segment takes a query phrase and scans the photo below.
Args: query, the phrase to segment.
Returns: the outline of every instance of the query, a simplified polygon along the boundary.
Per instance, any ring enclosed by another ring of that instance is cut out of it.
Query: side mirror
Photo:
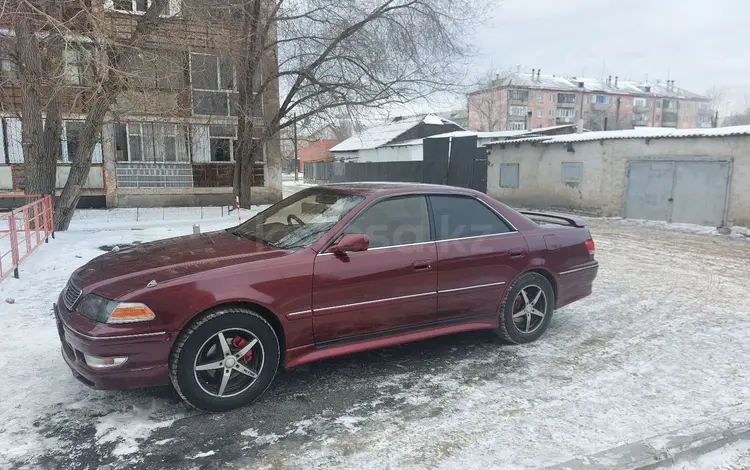
[[[327,251],[329,253],[338,253],[355,252],[366,251],[369,247],[369,239],[367,235],[361,234],[344,234],[332,245],[331,245]]]

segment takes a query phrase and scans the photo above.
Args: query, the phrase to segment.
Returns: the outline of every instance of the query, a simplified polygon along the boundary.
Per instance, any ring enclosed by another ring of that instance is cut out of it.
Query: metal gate
[[[670,222],[698,224],[718,227],[724,225],[730,172],[730,163],[726,161],[631,161],[629,167],[627,189],[625,204],[625,217],[629,218],[653,220],[662,220]]]

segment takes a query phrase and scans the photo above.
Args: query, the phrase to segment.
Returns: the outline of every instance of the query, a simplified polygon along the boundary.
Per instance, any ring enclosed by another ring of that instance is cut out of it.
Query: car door
[[[455,195],[436,195],[429,198],[434,223],[438,263],[438,303],[436,317],[438,321],[450,319],[495,315],[498,311],[503,296],[509,285],[526,264],[528,248],[523,236],[495,211],[482,201],[474,197]]]
[[[396,333],[402,330],[433,321],[437,306],[437,255],[435,242],[431,241],[428,209],[425,196],[405,196],[380,200],[367,207],[349,223],[342,233],[360,233],[369,236],[371,246],[365,251],[342,254],[321,253],[316,256],[313,277],[313,327],[316,344],[321,344],[341,340],[354,340]]]

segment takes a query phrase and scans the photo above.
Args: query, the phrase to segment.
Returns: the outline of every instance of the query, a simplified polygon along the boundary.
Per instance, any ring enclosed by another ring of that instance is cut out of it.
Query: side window
[[[379,202],[368,208],[350,224],[344,232],[366,234],[370,240],[370,248],[375,248],[424,242],[430,241],[430,234],[429,219],[425,196],[411,196],[391,199]]]
[[[489,208],[481,202],[471,197],[445,196],[429,196],[433,212],[437,240],[444,240],[511,232],[511,228]]]

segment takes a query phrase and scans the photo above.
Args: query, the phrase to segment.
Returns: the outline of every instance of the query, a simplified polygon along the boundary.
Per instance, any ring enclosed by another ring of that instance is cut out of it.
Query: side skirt
[[[398,329],[339,339],[318,344],[313,344],[286,350],[286,367],[289,368],[318,360],[406,343],[462,332],[487,329],[493,329],[499,327],[497,314],[491,314],[458,319],[453,319],[440,322]]]

